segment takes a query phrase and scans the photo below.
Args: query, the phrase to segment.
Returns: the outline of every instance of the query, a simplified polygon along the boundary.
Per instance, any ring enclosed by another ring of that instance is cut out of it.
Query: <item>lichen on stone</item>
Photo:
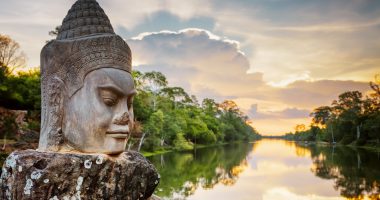
[[[14,168],[15,167],[17,163],[18,155],[11,154],[8,158],[7,157],[5,164],[6,162],[6,167]]]
[[[84,165],[84,166],[86,169],[90,169],[92,165],[92,161],[90,160],[85,160]]]
[[[34,171],[33,173],[32,171],[31,178],[31,179],[35,180],[39,179],[42,175],[43,174],[39,171]]]
[[[31,194],[31,190],[33,186],[33,181],[31,179],[27,179],[26,184],[24,188],[24,194],[29,195]]]

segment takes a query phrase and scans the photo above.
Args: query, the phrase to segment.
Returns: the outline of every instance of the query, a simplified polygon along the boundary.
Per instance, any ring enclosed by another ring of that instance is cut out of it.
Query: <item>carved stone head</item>
[[[56,39],[50,42],[42,49],[41,56],[42,124],[39,145],[39,150],[46,151],[76,151],[88,153],[97,153],[116,154],[124,151],[125,147],[133,121],[133,115],[132,100],[135,93],[134,84],[131,74],[131,51],[127,44],[122,38],[115,34],[108,18],[103,10],[95,0],[78,0],[69,11],[63,22]]]

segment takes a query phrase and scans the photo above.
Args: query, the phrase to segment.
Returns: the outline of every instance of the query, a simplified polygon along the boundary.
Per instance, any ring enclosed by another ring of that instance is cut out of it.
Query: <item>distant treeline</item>
[[[330,106],[323,106],[313,109],[315,110],[311,113],[312,119],[312,123],[309,129],[306,130],[305,125],[297,125],[295,133],[287,133],[284,137],[284,139],[306,141],[322,141],[334,143],[338,142],[344,144],[369,145],[379,145],[380,135],[380,95],[379,80],[370,83],[371,92],[365,96],[360,91],[351,91],[340,94],[338,100],[334,100]],[[379,79],[378,75],[375,79]]]
[[[204,99],[200,104],[197,100],[195,96],[189,96],[182,87],[169,87],[165,76],[159,72],[150,72],[144,73],[134,70],[133,75],[138,93],[133,102],[136,121],[134,131],[134,135],[138,135],[139,139],[131,139],[131,145],[139,149],[142,145],[143,150],[150,151],[166,148],[189,149],[193,148],[193,144],[202,144],[207,145],[217,143],[227,143],[235,141],[252,140],[260,137],[256,130],[247,124],[247,118],[233,101],[227,100],[221,103],[217,103],[212,99]],[[37,70],[32,70],[28,72],[10,73],[9,68],[3,65],[0,67],[0,106],[10,109],[28,111],[26,127],[21,127],[25,129],[32,129],[39,132],[40,122],[41,99],[40,94],[40,72]],[[17,128],[13,118],[2,119],[0,123],[1,138],[16,138],[14,134]]]

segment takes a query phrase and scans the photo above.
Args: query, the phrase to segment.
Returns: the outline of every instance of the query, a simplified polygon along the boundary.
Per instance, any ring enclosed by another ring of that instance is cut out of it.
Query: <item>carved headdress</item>
[[[115,34],[111,24],[107,16],[103,10],[95,0],[78,0],[70,9],[59,30],[57,38],[49,43],[42,49],[41,56],[41,70],[42,116],[41,133],[39,147],[40,150],[51,150],[56,151],[62,141],[61,126],[62,128],[62,109],[65,101],[73,95],[83,86],[83,80],[88,73],[99,68],[116,68],[131,73],[131,50],[125,41],[119,36]]]

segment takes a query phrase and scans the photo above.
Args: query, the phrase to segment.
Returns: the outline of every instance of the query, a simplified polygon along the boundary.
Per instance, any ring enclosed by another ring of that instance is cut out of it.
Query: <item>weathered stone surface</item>
[[[107,16],[96,0],[77,0],[68,12],[59,29],[57,38],[46,44],[41,52],[41,131],[38,149],[44,151],[64,152],[70,150],[86,153],[93,153],[116,154],[123,152],[132,129],[134,120],[132,99],[136,92],[132,75],[132,53],[127,43],[119,36],[114,33],[112,26]]]
[[[153,165],[140,154],[136,152],[125,152],[115,157],[103,154],[79,154],[48,152],[39,152],[34,150],[14,151],[7,159],[4,164],[0,182],[1,188],[0,195],[0,199],[27,200],[51,200],[104,199],[120,200],[129,199],[133,200],[142,199],[148,199],[152,194],[159,181],[159,175]]]

